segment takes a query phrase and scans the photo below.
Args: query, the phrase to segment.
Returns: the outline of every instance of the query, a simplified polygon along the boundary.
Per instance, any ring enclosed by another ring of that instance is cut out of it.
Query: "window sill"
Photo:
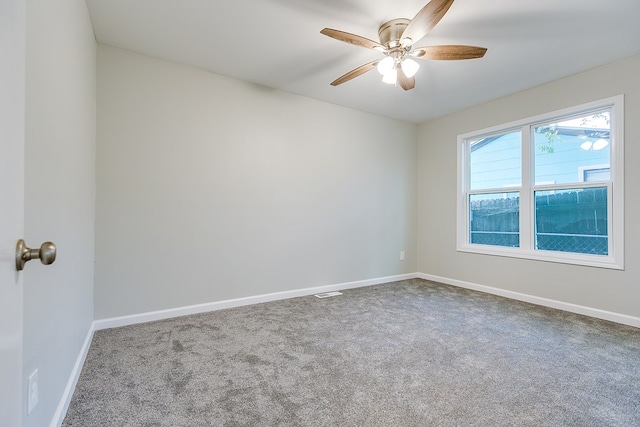
[[[457,252],[462,252],[496,256],[515,258],[575,265],[620,270],[624,270],[624,266],[623,262],[619,262],[612,256],[590,255],[539,250],[535,251],[526,250],[519,248],[501,247],[473,244],[475,245],[462,245],[457,247]]]

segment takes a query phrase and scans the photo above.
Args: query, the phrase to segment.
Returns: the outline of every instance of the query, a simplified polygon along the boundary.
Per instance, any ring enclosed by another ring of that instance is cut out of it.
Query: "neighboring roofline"
[[[563,135],[578,136],[583,135],[587,138],[610,138],[610,129],[578,127],[562,126],[557,126],[554,128],[558,131],[558,135]],[[473,152],[487,145],[503,136],[503,134],[499,135],[494,135],[479,140],[470,145],[470,151]]]

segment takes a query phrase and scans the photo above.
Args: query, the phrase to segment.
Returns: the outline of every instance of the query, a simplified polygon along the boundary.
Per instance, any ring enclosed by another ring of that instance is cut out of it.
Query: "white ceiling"
[[[427,0],[87,0],[97,41],[162,59],[203,69],[222,75],[381,115],[417,123],[620,59],[640,54],[640,0],[456,0],[435,29],[414,46],[445,44],[464,44],[487,47],[488,51],[484,58],[464,61],[420,61],[421,67],[416,77],[416,89],[406,92],[400,88],[383,84],[375,70],[334,88],[329,83],[349,70],[383,56],[376,51],[350,45],[319,34],[322,28],[331,27],[378,41],[377,30],[380,24],[394,18],[411,18],[426,4]]]

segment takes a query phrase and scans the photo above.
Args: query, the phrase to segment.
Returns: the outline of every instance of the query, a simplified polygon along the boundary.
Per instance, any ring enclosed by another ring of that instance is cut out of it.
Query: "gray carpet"
[[[323,299],[310,296],[96,332],[63,426],[537,426],[640,426],[640,330],[630,327],[417,279],[345,291],[341,296]]]

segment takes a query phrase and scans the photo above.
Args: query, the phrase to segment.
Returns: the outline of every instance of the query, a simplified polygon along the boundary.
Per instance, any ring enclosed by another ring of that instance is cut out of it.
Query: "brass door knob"
[[[35,259],[40,259],[43,265],[47,265],[52,264],[56,258],[56,247],[54,243],[50,242],[45,242],[37,249],[32,249],[27,247],[23,239],[17,241],[16,252],[16,268],[18,271],[22,271],[26,262]]]

